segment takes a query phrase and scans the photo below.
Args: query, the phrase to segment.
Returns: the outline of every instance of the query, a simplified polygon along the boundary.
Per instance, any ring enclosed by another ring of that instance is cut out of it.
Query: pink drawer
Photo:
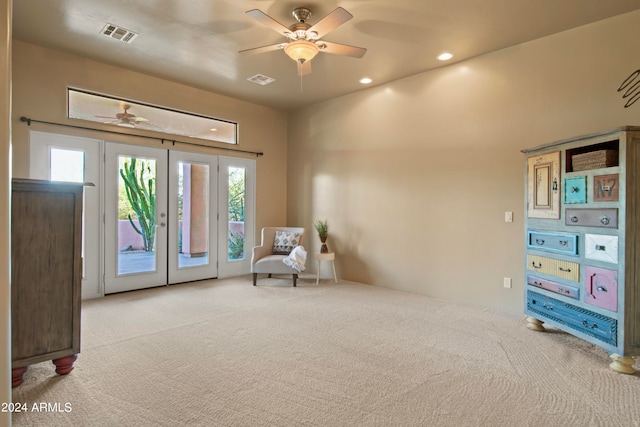
[[[585,266],[585,302],[592,305],[616,312],[618,300],[617,295],[618,288],[617,271],[590,266]]]
[[[547,290],[555,293],[575,299],[579,299],[579,290],[574,287],[561,284],[551,281],[532,276],[527,276],[527,283],[529,286],[533,286]]]

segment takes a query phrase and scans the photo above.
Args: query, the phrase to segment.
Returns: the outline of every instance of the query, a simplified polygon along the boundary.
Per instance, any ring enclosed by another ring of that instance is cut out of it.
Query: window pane
[[[117,244],[118,252],[118,275],[156,271],[156,253],[154,245],[156,232],[155,194],[156,160],[131,157],[127,156],[119,156],[118,191],[118,239]]]
[[[137,102],[70,89],[68,89],[68,118],[85,120],[129,128],[136,128],[171,134],[232,144],[237,144],[237,123],[191,113],[174,110],[169,108],[154,106]]]
[[[84,182],[85,158],[85,153],[82,151],[53,148],[50,151],[50,179],[54,181],[75,182],[80,183]]]
[[[209,165],[184,162],[179,162],[178,191],[178,219],[179,223],[178,252],[178,268],[208,265],[209,259]]]
[[[228,260],[241,260],[245,259],[245,238],[244,234],[245,212],[245,193],[246,189],[245,182],[245,177],[246,173],[245,168],[237,167],[229,167],[228,172],[228,188],[229,197],[228,204],[229,208],[228,215],[229,220],[228,227],[229,232],[228,239]]]

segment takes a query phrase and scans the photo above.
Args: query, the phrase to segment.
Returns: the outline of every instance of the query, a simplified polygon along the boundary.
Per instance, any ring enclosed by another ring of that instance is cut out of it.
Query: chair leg
[[[293,286],[295,287],[297,286],[296,282],[297,282],[298,275],[297,274],[293,274]]]
[[[268,278],[271,278],[272,276],[272,275],[270,272],[268,275]]]
[[[253,286],[256,286],[257,280],[257,273],[253,273]]]

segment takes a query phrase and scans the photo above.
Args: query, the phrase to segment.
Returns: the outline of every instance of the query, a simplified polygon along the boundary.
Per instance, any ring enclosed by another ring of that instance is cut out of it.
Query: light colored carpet
[[[315,284],[315,278],[302,278],[297,288],[292,288],[290,279],[261,279],[255,288],[248,277],[192,283],[114,295],[84,302],[82,311],[82,350],[73,372],[65,377],[56,376],[50,362],[34,365],[28,370],[24,384],[12,391],[15,402],[70,404],[71,412],[13,414],[14,425],[24,426],[372,426],[640,426],[640,375],[620,375],[609,369],[607,352],[562,332],[539,333],[527,330],[524,315],[509,315],[476,307],[453,304],[413,294],[349,282]]]

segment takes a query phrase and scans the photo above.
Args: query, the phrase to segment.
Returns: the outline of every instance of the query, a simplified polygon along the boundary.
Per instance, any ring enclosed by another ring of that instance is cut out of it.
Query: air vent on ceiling
[[[264,75],[258,74],[248,78],[247,80],[254,83],[261,85],[266,85],[271,83],[275,81],[275,79]]]
[[[131,31],[115,25],[111,24],[106,24],[102,30],[102,34],[106,36],[126,43],[131,43],[136,37],[137,39],[138,34]]]

